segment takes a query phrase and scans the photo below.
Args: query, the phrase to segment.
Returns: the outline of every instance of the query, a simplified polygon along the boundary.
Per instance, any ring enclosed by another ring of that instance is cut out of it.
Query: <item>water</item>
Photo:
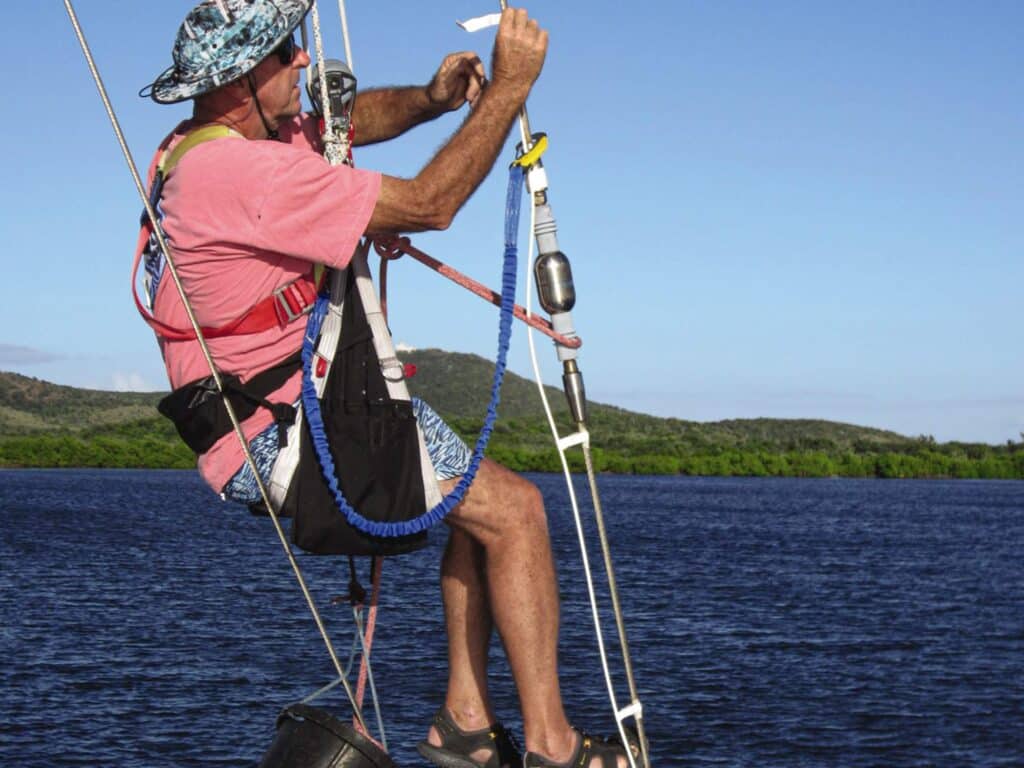
[[[1024,482],[986,482],[636,478],[601,479],[655,766],[1024,766]],[[24,768],[66,766],[253,766],[271,741],[277,711],[331,679],[331,667],[269,523],[215,500],[189,472],[1,471],[0,481],[0,765]],[[393,755],[402,766],[422,766],[414,749],[439,701],[446,675],[436,575],[440,536],[427,551],[388,561],[374,661]],[[573,721],[604,733],[613,725],[599,676],[575,536],[558,477],[536,476],[548,502],[563,594],[563,692]],[[347,588],[346,569],[337,561],[302,557],[320,604]],[[499,714],[519,731],[509,671],[498,662],[491,681]],[[327,607],[328,621],[347,656],[350,621],[344,609]]]

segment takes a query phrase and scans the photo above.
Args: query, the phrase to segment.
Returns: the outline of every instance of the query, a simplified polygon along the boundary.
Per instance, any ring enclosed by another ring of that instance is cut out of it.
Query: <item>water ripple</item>
[[[1023,766],[1024,745],[1024,483],[602,477],[601,485],[656,766]],[[27,768],[63,766],[253,766],[272,739],[277,711],[330,679],[332,670],[268,522],[221,503],[204,490],[193,473],[96,471],[0,472],[0,652],[6,662],[0,668],[0,765]],[[440,536],[427,551],[387,562],[374,668],[394,755],[400,765],[422,765],[414,749],[439,701],[446,671],[437,579]],[[557,478],[536,477],[547,500],[563,598],[563,691],[572,720],[601,732],[611,728],[570,514]],[[329,606],[331,597],[347,589],[347,566],[331,559],[299,557],[344,656],[351,640],[348,610]],[[520,731],[511,676],[496,646],[491,686],[499,713]]]

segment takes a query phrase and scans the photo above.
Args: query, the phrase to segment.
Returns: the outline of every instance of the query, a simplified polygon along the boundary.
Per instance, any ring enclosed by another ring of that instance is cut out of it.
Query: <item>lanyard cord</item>
[[[180,278],[169,246],[160,225],[159,219],[146,191],[86,39],[71,1],[64,0],[65,7],[134,182],[144,206],[192,327],[196,334],[198,343],[212,375],[244,454],[245,460],[255,478],[260,494],[307,604],[358,720],[365,727],[362,712],[355,702],[353,693],[343,673],[343,669],[305,580],[256,465],[241,427],[230,401],[226,396],[221,376],[215,364]]]

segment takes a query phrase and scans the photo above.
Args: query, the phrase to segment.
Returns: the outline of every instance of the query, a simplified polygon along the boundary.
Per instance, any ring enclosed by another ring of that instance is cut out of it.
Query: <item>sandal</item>
[[[521,755],[513,737],[499,722],[487,728],[473,731],[464,731],[460,729],[446,708],[442,708],[436,715],[432,724],[440,736],[441,746],[436,746],[423,739],[416,747],[421,756],[442,768],[518,768],[521,763]],[[472,755],[481,750],[490,750],[490,754],[483,763],[473,759]]]
[[[536,753],[527,752],[523,762],[524,768],[590,768],[594,759],[599,759],[599,768],[618,768],[618,757],[626,758],[628,767],[628,757],[619,737],[607,740],[592,736],[577,729],[578,738],[575,750],[566,762],[557,763]],[[639,750],[634,741],[634,734],[627,729],[627,734],[630,744],[630,750],[637,760]]]

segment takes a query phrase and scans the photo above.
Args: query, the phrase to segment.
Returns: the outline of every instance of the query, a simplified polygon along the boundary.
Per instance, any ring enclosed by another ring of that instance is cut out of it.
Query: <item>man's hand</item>
[[[521,89],[523,99],[539,75],[544,63],[548,42],[548,33],[540,28],[536,20],[529,18],[526,9],[507,8],[502,13],[492,55],[492,77],[495,84],[501,83],[511,85]]]
[[[547,33],[520,8],[503,11],[494,45],[491,83],[482,88],[483,68],[472,54],[454,54],[447,58],[431,84],[417,92],[455,109],[467,100],[475,102],[473,111],[458,130],[413,180],[385,176],[366,232],[387,233],[445,229],[494,165],[512,126],[544,64],[548,40]]]
[[[429,100],[439,111],[452,111],[458,109],[468,101],[471,107],[479,96],[486,81],[484,66],[478,56],[471,52],[450,53],[444,60],[426,89]]]

